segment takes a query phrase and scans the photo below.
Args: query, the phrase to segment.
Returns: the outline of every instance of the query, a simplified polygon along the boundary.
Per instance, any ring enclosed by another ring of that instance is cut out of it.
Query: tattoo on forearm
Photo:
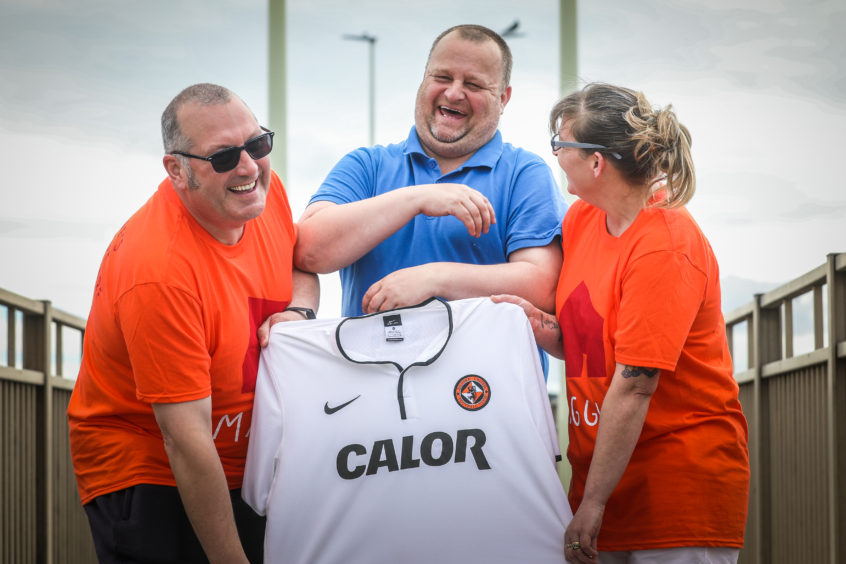
[[[541,324],[544,329],[555,331],[558,333],[558,341],[561,342],[563,338],[558,321],[554,316],[548,315],[543,315],[541,319]]]
[[[651,378],[657,375],[660,369],[655,368],[651,368],[635,366],[625,365],[621,375],[625,378],[629,378],[636,377],[643,375],[648,376],[646,377]]]

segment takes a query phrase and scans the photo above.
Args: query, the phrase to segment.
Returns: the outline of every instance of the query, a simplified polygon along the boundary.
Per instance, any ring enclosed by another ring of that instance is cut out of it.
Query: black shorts
[[[142,484],[97,497],[84,506],[91,528],[96,551],[101,564],[156,563],[189,563],[206,564],[208,561],[185,512],[176,487]],[[254,564],[263,563],[263,545],[265,529],[265,518],[258,515],[241,499],[240,490],[230,491],[236,524],[243,547],[250,562]]]

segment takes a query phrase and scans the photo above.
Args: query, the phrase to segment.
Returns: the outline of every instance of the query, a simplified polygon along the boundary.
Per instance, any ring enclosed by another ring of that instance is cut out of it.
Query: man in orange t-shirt
[[[115,236],[101,264],[85,334],[82,366],[68,409],[72,457],[81,499],[88,515],[100,561],[245,562],[262,560],[264,522],[241,501],[239,493],[247,449],[260,344],[267,336],[266,320],[294,320],[316,307],[319,291],[315,276],[292,269],[296,229],[282,183],[271,170],[269,160],[273,134],[260,126],[244,102],[224,87],[202,83],[184,89],[161,116],[167,178]]]

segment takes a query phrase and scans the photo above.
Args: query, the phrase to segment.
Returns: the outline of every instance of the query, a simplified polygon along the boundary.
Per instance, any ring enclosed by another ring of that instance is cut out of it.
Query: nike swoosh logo
[[[324,411],[328,416],[338,411],[347,406],[356,400],[361,396],[359,395],[346,402],[336,406],[332,407],[329,406],[328,402],[325,403],[324,407]]]

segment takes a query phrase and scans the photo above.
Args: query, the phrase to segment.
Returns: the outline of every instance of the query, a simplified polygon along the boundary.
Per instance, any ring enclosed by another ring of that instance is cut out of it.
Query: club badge
[[[480,376],[471,374],[460,378],[456,384],[454,390],[454,397],[459,406],[470,411],[476,411],[488,404],[491,396],[491,391],[489,385],[485,379]]]

